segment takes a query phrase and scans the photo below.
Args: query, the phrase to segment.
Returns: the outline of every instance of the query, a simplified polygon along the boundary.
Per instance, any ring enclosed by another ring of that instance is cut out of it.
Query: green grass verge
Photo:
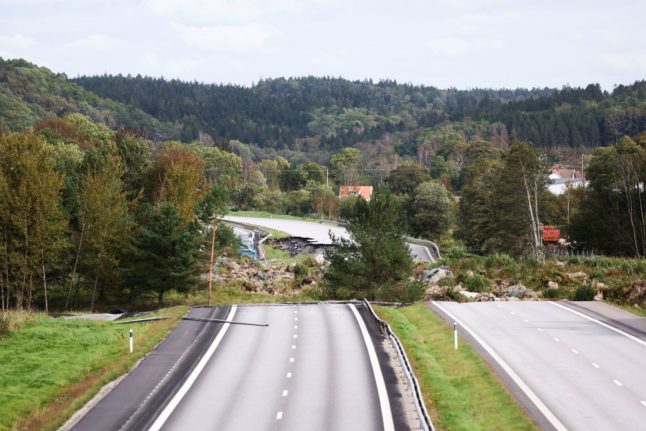
[[[630,305],[612,302],[608,303],[612,305],[620,308],[630,313],[640,317],[646,317],[646,309],[644,308],[638,307],[640,308],[633,306],[635,305]]]
[[[292,290],[278,295],[262,292],[251,292],[245,291],[243,287],[229,285],[227,286],[217,286],[213,288],[212,295],[212,306],[218,306],[236,304],[271,303],[321,301],[321,293],[319,289],[314,288],[304,289],[297,291]],[[167,303],[172,304],[185,304],[197,306],[206,306],[208,301],[206,290],[200,290],[187,295],[172,292],[167,299]]]
[[[266,242],[262,244],[265,252],[265,259],[268,261],[272,261],[285,262],[287,263],[296,261],[296,259],[291,257],[289,253],[279,248],[274,247]]]
[[[188,307],[176,307],[162,312],[172,319],[147,323],[133,324],[135,339],[135,353],[128,353],[128,332],[131,326],[77,319],[73,320],[55,319],[42,315],[38,315],[14,330],[8,332],[0,341],[0,430],[19,429],[34,429],[55,430],[100,389],[103,385],[126,372],[137,361],[164,339],[175,327],[181,317],[188,311]]]
[[[376,307],[377,313],[390,324],[404,345],[420,383],[426,405],[437,428],[441,430],[463,430],[468,431],[483,430],[537,430],[538,428],[511,396],[477,352],[466,343],[462,343],[460,350],[454,351],[452,329],[439,317],[422,304],[418,304],[402,308]]]
[[[245,217],[268,218],[290,220],[307,221],[313,221],[317,222],[320,220],[315,218],[287,215],[279,214],[275,214],[263,211],[231,211],[226,215],[234,216]]]

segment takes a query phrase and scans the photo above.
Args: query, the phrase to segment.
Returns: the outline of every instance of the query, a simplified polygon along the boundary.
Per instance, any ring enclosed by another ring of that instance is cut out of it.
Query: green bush
[[[483,276],[477,274],[470,277],[467,277],[464,282],[465,283],[465,287],[468,291],[475,292],[481,292],[490,291],[491,287],[488,279]]]
[[[470,255],[467,250],[463,245],[454,245],[443,250],[443,256],[448,259],[459,259],[464,258]]]
[[[460,300],[461,302],[462,297],[459,292],[452,287],[448,287],[445,293],[446,299],[459,302]]]
[[[305,254],[299,258],[299,263],[308,268],[315,268],[319,267],[319,264],[314,256],[310,254]]]
[[[577,265],[581,263],[581,260],[576,256],[570,256],[566,259],[565,263],[569,266],[573,265]]]
[[[485,266],[490,269],[492,268],[507,267],[516,267],[516,262],[514,258],[506,254],[501,254],[497,253],[492,255],[487,256],[485,260]]]
[[[566,297],[567,295],[564,289],[559,288],[557,289],[548,289],[544,290],[543,294],[544,298],[549,299],[558,299]]]
[[[593,287],[587,284],[583,284],[578,287],[572,297],[572,301],[589,301],[594,300],[596,293]]]
[[[309,268],[301,263],[296,263],[293,268],[293,273],[294,273],[296,277],[300,277],[305,276],[309,274]]]

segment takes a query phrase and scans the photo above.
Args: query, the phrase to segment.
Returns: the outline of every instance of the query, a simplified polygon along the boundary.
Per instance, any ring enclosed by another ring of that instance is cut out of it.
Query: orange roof
[[[348,185],[344,186],[340,186],[339,197],[340,198],[351,196],[359,196],[366,200],[366,201],[370,201],[373,190],[373,186],[359,186]]]

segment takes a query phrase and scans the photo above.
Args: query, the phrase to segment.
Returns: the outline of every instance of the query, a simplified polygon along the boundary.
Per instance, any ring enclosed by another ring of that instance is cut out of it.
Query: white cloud
[[[35,45],[35,40],[28,36],[20,34],[13,34],[11,35],[0,35],[0,57],[7,58],[15,58],[22,57],[24,52]]]
[[[466,53],[469,49],[469,43],[461,38],[451,37],[442,37],[429,40],[428,45],[432,53],[439,56],[454,57],[459,57]]]
[[[251,51],[260,50],[266,47],[268,40],[276,33],[267,27],[255,24],[208,26],[188,26],[177,24],[176,25],[182,39],[188,47],[217,51]]]
[[[282,14],[299,12],[304,9],[305,3],[294,0],[146,0],[146,5],[156,14],[178,21],[194,23],[238,23],[255,21],[272,14]]]
[[[77,50],[111,50],[121,45],[121,40],[115,37],[102,34],[94,34],[81,37],[65,44],[66,48]]]

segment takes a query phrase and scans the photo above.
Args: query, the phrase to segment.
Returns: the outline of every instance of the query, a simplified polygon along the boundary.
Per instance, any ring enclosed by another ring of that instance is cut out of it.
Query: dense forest
[[[46,68],[37,66],[24,60],[3,60],[0,56],[0,130],[17,131],[34,126],[42,120],[74,113],[81,113],[112,128],[129,127],[144,130],[149,137],[155,139],[163,139],[176,134],[170,126],[161,122],[137,108],[100,97],[69,81],[64,74],[56,74]]]
[[[338,78],[318,78],[312,77],[262,80],[251,87],[194,83],[158,78],[104,75],[92,77],[81,77],[73,81],[96,94],[138,107],[158,119],[182,125],[182,139],[187,140],[197,139],[201,131],[217,138],[235,139],[264,148],[298,150],[307,144],[328,153],[344,147],[379,140],[387,134],[399,135],[400,154],[415,153],[414,132],[424,129],[433,129],[445,123],[461,123],[470,120],[499,125],[509,134],[514,132],[518,138],[540,147],[592,147],[612,145],[623,135],[635,135],[646,127],[646,82],[638,82],[630,86],[618,86],[609,94],[593,83],[585,88],[492,90],[476,89],[466,91],[402,84],[392,81],[350,81]]]

